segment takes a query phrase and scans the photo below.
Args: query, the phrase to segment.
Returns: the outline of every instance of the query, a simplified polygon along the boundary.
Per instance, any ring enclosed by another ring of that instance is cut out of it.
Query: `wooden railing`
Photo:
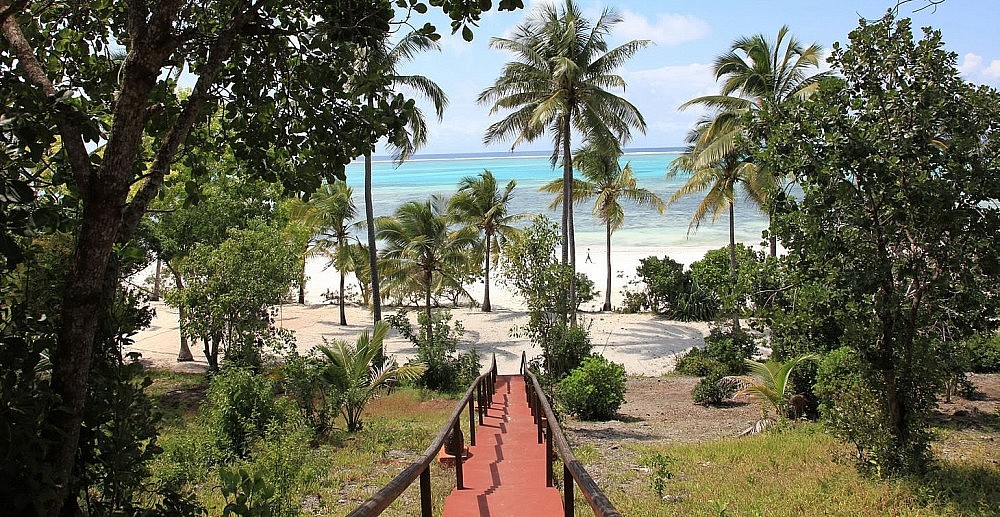
[[[547,397],[534,374],[529,371],[526,360],[526,355],[523,351],[520,370],[526,381],[527,402],[531,408],[537,430],[538,443],[546,443],[546,458],[550,459],[546,464],[546,486],[554,486],[554,477],[552,459],[554,451],[563,464],[563,498],[564,516],[570,517],[574,516],[574,484],[578,485],[582,493],[597,517],[621,517],[621,513],[613,505],[579,461],[575,457],[558,423]]]
[[[431,517],[432,511],[430,465],[448,439],[452,441],[448,448],[452,450],[455,463],[456,483],[457,488],[464,488],[462,464],[462,453],[464,446],[461,428],[461,417],[467,405],[469,421],[469,439],[471,446],[476,444],[476,416],[478,412],[478,423],[482,426],[487,408],[492,404],[492,399],[495,389],[497,372],[495,353],[490,369],[478,377],[470,386],[445,425],[431,444],[420,457],[406,468],[390,482],[348,515],[352,517],[373,516],[379,515],[389,506],[419,477],[422,517]],[[475,395],[475,405],[472,399]]]

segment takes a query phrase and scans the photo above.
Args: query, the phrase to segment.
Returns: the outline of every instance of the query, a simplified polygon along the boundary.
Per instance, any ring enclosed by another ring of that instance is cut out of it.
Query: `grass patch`
[[[607,495],[623,514],[633,516],[692,515],[950,515],[997,515],[1000,511],[1000,472],[986,460],[959,461],[943,460],[934,471],[921,479],[882,481],[863,477],[854,469],[850,448],[822,432],[817,424],[800,424],[780,432],[773,432],[754,437],[727,439],[688,445],[624,444],[617,451],[604,451],[587,445],[582,454],[596,463],[587,463],[599,485],[607,489]],[[578,498],[576,515],[590,515],[590,509],[582,498]]]

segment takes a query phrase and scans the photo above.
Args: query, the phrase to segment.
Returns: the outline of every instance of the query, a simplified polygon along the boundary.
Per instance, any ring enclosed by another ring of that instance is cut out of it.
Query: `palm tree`
[[[637,108],[625,99],[610,92],[612,88],[625,88],[625,81],[614,72],[649,42],[645,40],[633,40],[609,51],[606,39],[613,26],[623,20],[613,10],[605,9],[595,24],[585,18],[572,0],[566,0],[563,9],[552,5],[540,5],[515,31],[511,38],[491,38],[490,47],[515,53],[515,60],[506,64],[494,84],[479,94],[478,103],[492,104],[491,114],[504,110],[514,111],[489,127],[484,138],[485,144],[514,138],[512,149],[522,142],[530,142],[549,132],[553,140],[552,166],[562,157],[564,198],[571,198],[572,171],[571,140],[574,129],[586,140],[608,146],[619,146],[631,139],[631,129],[645,130],[645,122]],[[575,247],[572,203],[565,203],[562,215],[562,263],[570,265],[572,272],[568,293],[571,322],[576,322]]]
[[[374,108],[379,97],[389,89],[404,87],[431,101],[438,119],[442,119],[448,98],[438,85],[428,78],[420,75],[400,75],[397,71],[402,63],[413,58],[418,52],[440,48],[438,44],[426,35],[415,31],[406,35],[393,47],[383,46],[364,49],[359,57],[359,72],[356,84],[357,93],[366,97],[369,107]],[[365,175],[364,190],[371,286],[371,296],[374,322],[381,321],[381,294],[377,262],[376,231],[372,195],[372,150],[365,152]],[[388,144],[394,151],[394,160],[400,164],[426,143],[427,135],[425,118],[420,108],[415,106],[407,112],[406,130],[396,135]]]
[[[734,395],[739,396],[746,395],[752,400],[760,404],[765,413],[768,406],[774,409],[779,418],[787,412],[789,399],[786,393],[791,373],[795,366],[809,360],[817,360],[818,356],[814,354],[806,354],[785,362],[779,362],[771,360],[765,363],[748,360],[744,361],[751,373],[747,376],[738,377],[745,386]]]
[[[830,72],[808,73],[818,67],[823,50],[822,46],[815,43],[806,47],[793,36],[789,36],[789,28],[782,25],[773,44],[762,34],[739,38],[733,42],[728,52],[716,58],[713,68],[717,78],[723,80],[720,94],[695,98],[682,105],[681,110],[695,104],[714,109],[723,117],[716,120],[723,121],[730,117],[738,118],[745,113],[773,108],[792,98],[806,99],[815,92],[821,79],[828,76]],[[776,255],[776,241],[772,231],[770,251],[772,257]],[[723,147],[715,156],[720,157],[728,152]],[[780,180],[772,182],[777,186]]]
[[[606,225],[606,278],[604,311],[611,311],[611,280],[612,276],[611,255],[611,242],[613,232],[621,228],[624,223],[625,211],[618,199],[624,199],[636,205],[654,207],[661,215],[665,208],[664,202],[652,191],[638,187],[629,162],[622,168],[618,160],[621,155],[620,151],[609,152],[593,145],[587,145],[573,156],[576,169],[582,173],[584,179],[574,179],[572,198],[575,204],[595,197],[593,214]],[[542,191],[558,194],[550,209],[564,202],[562,180],[555,180],[541,187]]]
[[[383,322],[377,322],[370,338],[367,328],[358,339],[354,348],[339,339],[331,345],[318,346],[327,363],[322,372],[322,378],[342,396],[341,412],[345,419],[348,432],[359,432],[362,428],[361,413],[368,402],[380,396],[388,388],[390,379],[402,381],[415,380],[421,376],[426,368],[423,364],[409,364],[402,366],[395,366],[393,362],[380,366],[373,366],[377,357],[382,353],[383,341],[390,326]]]
[[[467,176],[460,180],[457,194],[450,201],[450,210],[459,222],[465,223],[474,227],[484,235],[484,257],[483,270],[485,287],[482,308],[483,312],[491,312],[490,291],[490,267],[498,261],[501,247],[503,242],[515,236],[518,230],[510,224],[516,220],[523,218],[525,214],[508,214],[508,205],[517,181],[509,181],[501,193],[496,180],[491,171],[487,170],[477,176]]]
[[[775,177],[747,160],[748,155],[734,144],[742,130],[738,117],[731,117],[731,112],[724,112],[714,119],[704,117],[686,138],[690,145],[686,151],[672,162],[666,177],[670,179],[681,173],[690,173],[690,177],[684,185],[670,197],[669,203],[673,203],[682,197],[708,190],[692,217],[688,230],[697,229],[710,212],[714,223],[723,213],[729,212],[729,245],[732,277],[735,284],[738,273],[738,266],[736,258],[734,209],[736,185],[741,183],[747,198],[758,206],[765,206],[769,196],[776,188]],[[734,329],[739,329],[739,313],[734,311],[733,320]]]
[[[432,322],[431,308],[433,292],[445,284],[461,289],[460,276],[470,268],[470,251],[478,238],[474,229],[466,227],[453,232],[449,226],[446,199],[435,196],[424,202],[410,201],[400,206],[392,217],[381,217],[376,220],[379,237],[387,243],[382,256],[387,278],[387,287],[410,292],[421,292],[424,296],[427,321]],[[432,329],[430,324],[426,329],[428,343],[433,343]]]
[[[323,231],[324,221],[317,209],[314,198],[307,200],[294,197],[286,200],[284,204],[290,224],[285,229],[287,237],[301,247],[300,252],[298,292],[298,304],[304,304],[306,281],[305,269],[308,258],[318,253],[320,249],[318,237]]]
[[[350,252],[348,243],[350,222],[357,216],[357,210],[353,200],[353,189],[343,181],[339,180],[325,186],[313,196],[312,200],[316,210],[325,227],[324,238],[321,244],[324,249],[332,259],[332,263],[339,271],[339,297],[340,325],[347,325],[344,294],[346,272],[350,271]],[[332,246],[333,252],[329,252]]]

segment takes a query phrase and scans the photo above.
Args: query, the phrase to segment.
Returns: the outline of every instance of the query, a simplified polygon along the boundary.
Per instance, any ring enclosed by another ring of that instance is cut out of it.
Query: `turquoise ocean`
[[[373,201],[376,215],[389,215],[402,203],[413,200],[424,200],[433,195],[453,196],[460,178],[490,170],[502,185],[511,180],[518,182],[511,203],[511,213],[544,214],[557,223],[560,211],[548,209],[554,195],[538,191],[540,186],[561,176],[561,170],[552,168],[548,152],[522,152],[507,153],[418,155],[398,166],[389,159],[376,157],[373,162]],[[702,198],[697,194],[677,200],[661,215],[653,209],[626,205],[625,226],[613,234],[613,251],[646,252],[650,255],[668,255],[685,264],[697,259],[705,250],[725,246],[728,242],[728,215],[723,215],[714,223],[709,216],[697,229],[688,230],[692,214]],[[678,149],[633,149],[626,152],[621,160],[622,165],[630,163],[639,186],[653,191],[666,201],[683,185],[687,178],[664,179],[669,165],[679,154]],[[575,213],[578,260],[583,262],[587,247],[596,258],[604,255],[605,237],[603,225],[592,215],[593,201],[576,205]],[[736,208],[736,240],[748,245],[759,246],[762,241],[761,231],[766,228],[766,218],[754,207],[738,196]],[[363,215],[363,190],[364,164],[359,161],[347,166],[347,181],[354,189],[355,202]]]

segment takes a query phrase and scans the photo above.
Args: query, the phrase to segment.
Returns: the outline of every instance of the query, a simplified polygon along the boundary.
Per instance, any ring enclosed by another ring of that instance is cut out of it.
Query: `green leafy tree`
[[[743,131],[741,117],[751,115],[758,110],[780,105],[790,99],[806,99],[816,91],[819,82],[828,72],[810,73],[818,67],[824,49],[816,42],[807,47],[790,34],[788,26],[781,26],[773,43],[763,33],[739,38],[733,42],[728,52],[716,58],[713,67],[716,78],[723,80],[719,94],[699,97],[682,105],[681,109],[694,105],[707,107],[717,112],[711,124],[720,126],[707,133],[712,136],[703,144],[697,158],[703,163],[721,161],[733,153]],[[765,170],[759,173],[772,176],[769,180],[776,188],[780,183],[780,172]],[[776,256],[776,240],[772,234],[770,256]],[[787,174],[794,176],[794,169]]]
[[[190,336],[197,336],[203,341],[206,358],[211,368],[217,370],[220,365],[218,359],[220,350],[224,351],[227,358],[239,362],[247,361],[258,364],[261,343],[268,335],[272,323],[267,308],[278,303],[297,277],[297,252],[287,244],[279,230],[265,225],[257,225],[245,230],[230,230],[229,238],[215,248],[199,244],[193,249],[185,269],[189,274],[187,288],[168,298],[168,302],[186,307],[183,326]]]
[[[383,261],[390,289],[423,294],[426,320],[432,322],[432,296],[445,285],[461,289],[461,278],[473,265],[470,259],[472,249],[477,239],[476,230],[468,227],[454,230],[450,227],[450,220],[445,199],[436,196],[424,202],[411,201],[403,204],[395,211],[394,216],[383,216],[376,220],[379,236],[386,244],[383,253]],[[427,342],[434,343],[432,325],[427,325],[424,330],[428,333]]]
[[[864,370],[864,384],[879,394],[880,410],[867,416],[887,432],[865,452],[887,474],[922,470],[929,456],[926,416],[936,402],[934,341],[943,335],[958,341],[976,330],[996,327],[998,256],[1000,229],[997,120],[1000,97],[994,90],[965,83],[956,67],[956,56],[944,50],[940,33],[929,29],[915,42],[909,22],[888,16],[872,22],[862,20],[845,49],[835,44],[830,62],[842,79],[825,81],[809,102],[786,104],[764,115],[758,128],[769,144],[761,156],[774,170],[796,170],[804,192],[800,200],[785,200],[775,226],[788,250],[794,283],[816,283],[837,311],[832,315],[843,332],[842,344],[854,346]]]
[[[382,43],[393,26],[394,9],[390,2],[322,1],[207,1],[193,4],[175,1],[68,3],[1,0],[0,9],[0,91],[4,92],[3,165],[4,187],[17,193],[3,202],[11,208],[11,233],[5,228],[1,240],[5,266],[19,262],[18,236],[33,230],[51,231],[58,222],[52,218],[23,218],[46,185],[21,171],[54,170],[55,185],[68,185],[72,194],[64,206],[80,210],[74,228],[76,252],[68,275],[59,333],[52,347],[52,391],[61,402],[43,418],[55,445],[36,451],[51,464],[53,475],[39,482],[32,497],[48,514],[60,514],[65,503],[77,500],[68,481],[76,461],[98,328],[115,292],[119,260],[116,254],[131,238],[182,150],[197,146],[207,115],[222,105],[228,142],[247,172],[297,191],[314,191],[325,177],[343,177],[344,166],[380,137],[398,133],[412,107],[401,97],[381,97],[376,110],[364,104],[349,86],[359,49]],[[482,2],[434,1],[450,18],[453,31],[461,30],[468,40],[485,6]],[[184,69],[196,78],[190,94],[180,95],[175,85]],[[497,10],[512,10],[523,6],[519,0],[500,0]],[[411,2],[408,9],[425,13],[427,3]],[[198,176],[190,184],[191,193],[198,192]],[[432,35],[436,29],[428,24],[422,29]]]
[[[611,284],[612,280],[611,249],[612,233],[624,226],[625,210],[619,200],[625,200],[635,205],[653,207],[662,215],[665,205],[658,195],[647,189],[638,187],[629,162],[622,168],[619,163],[621,151],[608,152],[590,143],[574,155],[574,165],[581,173],[584,179],[574,179],[573,190],[573,202],[577,203],[593,198],[595,202],[593,210],[594,215],[605,224],[606,234],[606,271],[605,300],[602,311],[611,311]],[[550,209],[563,202],[562,180],[555,180],[541,187],[543,191],[558,194]]]
[[[362,429],[362,412],[367,404],[388,389],[390,380],[409,381],[418,379],[426,368],[421,364],[409,364],[402,366],[396,366],[391,362],[377,367],[372,364],[377,356],[382,353],[382,345],[384,338],[390,327],[387,323],[377,322],[371,335],[366,329],[358,339],[353,347],[342,341],[334,341],[332,345],[319,346],[320,350],[328,364],[323,371],[323,377],[342,397],[341,413],[345,419],[348,432],[356,432]]]
[[[508,214],[509,205],[516,181],[511,179],[501,191],[491,171],[486,170],[477,177],[468,176],[460,179],[458,191],[449,201],[450,205],[449,211],[453,213],[458,221],[476,228],[483,236],[484,263],[483,261],[484,294],[482,312],[491,312],[490,291],[490,274],[491,266],[496,266],[499,260],[499,254],[504,243],[515,236],[519,230],[510,223],[523,218],[524,214]]]
[[[365,48],[359,55],[359,68],[355,80],[354,91],[365,99],[369,107],[374,109],[378,100],[396,88],[404,87],[431,101],[439,121],[447,104],[447,97],[436,83],[424,76],[416,75],[400,75],[398,71],[400,66],[420,52],[440,48],[433,36],[423,31],[414,31],[409,33],[393,46],[389,47],[387,40],[379,45]],[[364,191],[369,257],[369,278],[371,282],[373,317],[376,322],[381,320],[381,291],[376,242],[376,227],[372,195],[372,146],[364,151]],[[426,142],[427,135],[425,118],[421,110],[410,100],[408,104],[411,108],[405,120],[405,130],[398,132],[388,145],[395,150],[394,156],[397,163],[402,163]]]
[[[645,132],[645,122],[637,108],[625,99],[608,90],[615,88],[625,88],[625,82],[616,72],[628,59],[650,42],[643,40],[634,40],[609,50],[606,38],[621,19],[613,10],[605,9],[595,23],[586,19],[573,0],[567,0],[562,8],[546,3],[535,9],[523,23],[516,27],[511,38],[491,38],[490,46],[515,54],[515,60],[507,64],[494,84],[479,94],[478,102],[492,105],[491,113],[509,109],[511,113],[488,128],[484,139],[486,143],[513,139],[513,146],[533,141],[548,132],[553,140],[552,166],[557,164],[561,156],[563,165],[563,198],[572,199],[573,164],[571,139],[575,130],[587,141],[616,150],[631,138],[632,128]],[[572,204],[563,204],[562,221],[562,262],[575,272],[574,226]],[[568,293],[571,322],[576,322],[575,274],[571,274]]]

